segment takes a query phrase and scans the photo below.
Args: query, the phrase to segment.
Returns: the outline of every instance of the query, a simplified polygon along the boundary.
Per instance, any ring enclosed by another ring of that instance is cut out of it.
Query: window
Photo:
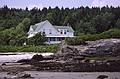
[[[66,31],[69,32],[69,30]]]
[[[61,38],[57,38],[57,41],[61,41]]]
[[[56,38],[53,38],[53,40],[54,42]]]
[[[48,39],[51,41],[51,38]]]
[[[63,30],[61,30],[61,34],[63,34]]]
[[[42,33],[45,34],[45,32]]]
[[[49,29],[49,34],[52,34],[51,29]]]
[[[50,41],[55,41],[55,38],[53,37],[54,38],[50,38]]]
[[[43,29],[43,34],[45,34],[45,29]]]
[[[64,30],[64,34],[66,34],[66,30]]]

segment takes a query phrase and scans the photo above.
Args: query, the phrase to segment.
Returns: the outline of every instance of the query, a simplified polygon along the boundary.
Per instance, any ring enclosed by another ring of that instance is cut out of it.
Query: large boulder
[[[109,77],[106,75],[100,75],[96,78],[99,79],[104,79]]]
[[[16,75],[19,77],[17,78],[32,78],[31,75],[31,74],[24,73],[20,73]]]
[[[45,59],[44,58],[42,55],[40,55],[37,54],[33,56],[31,60],[41,61]]]
[[[112,55],[110,54],[117,55],[115,54],[119,55],[118,54],[120,55],[119,51],[120,53],[120,39],[100,39],[102,40],[93,41],[89,41],[88,44],[88,48],[84,51],[82,52],[89,54],[103,55],[110,55],[108,54]]]
[[[81,56],[80,55],[80,54],[78,50],[76,50],[78,49],[73,47],[73,46],[66,46],[62,48],[60,52],[59,50],[59,52],[55,54],[55,59],[67,61],[72,61],[85,59]]]
[[[66,45],[68,46],[63,46],[60,51],[55,54],[55,59],[63,60],[68,61],[76,60],[76,59],[78,60],[79,59],[81,60],[85,58],[82,58],[83,56],[96,55],[100,56],[105,55],[118,55],[116,56],[120,55],[120,39],[100,39],[102,40],[91,41],[87,41],[88,45],[71,46]]]

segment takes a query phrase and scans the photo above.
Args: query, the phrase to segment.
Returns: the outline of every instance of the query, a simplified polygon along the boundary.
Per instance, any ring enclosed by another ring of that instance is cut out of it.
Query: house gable
[[[57,35],[59,33],[54,27],[47,19],[45,22],[44,20],[44,23],[40,26],[39,24],[35,31],[36,33],[41,32],[43,32],[47,35],[45,36],[52,35]]]

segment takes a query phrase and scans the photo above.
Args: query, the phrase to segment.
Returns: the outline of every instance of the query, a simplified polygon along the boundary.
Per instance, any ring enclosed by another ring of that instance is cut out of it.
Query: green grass
[[[89,57],[85,57],[85,59],[92,60],[101,60],[99,61],[105,60],[109,60],[117,58],[113,56],[91,56]]]
[[[46,52],[52,52],[53,53],[57,52],[58,48],[59,50],[59,45],[47,45],[33,46],[28,45],[26,46],[12,46],[4,45],[0,45],[0,52],[40,52],[38,53]]]

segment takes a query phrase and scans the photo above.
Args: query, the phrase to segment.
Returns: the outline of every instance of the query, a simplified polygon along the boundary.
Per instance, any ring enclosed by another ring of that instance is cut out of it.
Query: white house
[[[74,29],[73,31],[72,27],[68,26],[54,26],[47,20],[42,22],[41,22],[34,25],[31,25],[28,33],[28,38],[32,37],[36,34],[40,32],[45,34],[45,35],[47,39],[46,44],[52,44],[61,43],[61,41],[65,39],[67,37],[74,37]]]

